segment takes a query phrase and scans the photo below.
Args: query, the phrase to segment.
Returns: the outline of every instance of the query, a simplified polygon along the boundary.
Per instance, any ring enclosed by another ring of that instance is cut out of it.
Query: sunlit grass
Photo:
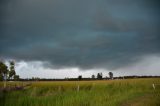
[[[127,101],[131,101],[135,99],[136,98],[140,98],[146,95],[150,95],[148,96],[151,98],[149,102],[147,98],[147,102],[148,101],[147,105],[152,106],[160,105],[159,98],[160,100],[160,87],[158,87],[154,90],[152,87],[152,83],[160,83],[160,79],[156,78],[152,79],[150,78],[146,79],[138,79],[118,80],[114,80],[92,81],[58,81],[52,82],[48,81],[31,82],[31,86],[23,90],[16,91],[2,92],[1,90],[0,101],[0,106],[53,106],[115,106],[124,105]],[[8,84],[12,84],[14,85],[15,83],[20,85],[23,83],[21,82],[8,82]],[[142,106],[146,104],[145,100],[144,101],[145,103],[141,103]],[[2,82],[0,85],[3,86]],[[79,85],[79,90],[78,88]]]

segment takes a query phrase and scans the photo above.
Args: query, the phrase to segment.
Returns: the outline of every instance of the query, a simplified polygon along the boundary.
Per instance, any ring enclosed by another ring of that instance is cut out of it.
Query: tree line
[[[94,74],[93,76],[92,74],[91,79],[95,79],[102,80],[103,78],[103,74],[101,73],[97,73],[97,77],[96,78]],[[109,78],[106,79],[113,79],[113,73],[111,72],[108,73],[109,77]],[[82,80],[82,75],[79,75],[78,78],[78,80]]]

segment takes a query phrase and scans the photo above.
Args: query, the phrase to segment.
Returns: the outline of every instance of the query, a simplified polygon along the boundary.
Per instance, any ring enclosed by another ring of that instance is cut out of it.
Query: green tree
[[[3,76],[0,72],[0,81],[4,80],[3,79]]]
[[[8,71],[8,67],[1,61],[0,62],[0,75],[2,78],[3,79],[7,78]]]
[[[113,73],[111,72],[107,73],[109,74],[110,79],[113,79]]]
[[[20,75],[14,75],[14,80],[18,81],[20,79],[19,76]]]
[[[97,79],[100,79],[101,81],[102,77],[102,73],[98,73],[97,75]]]
[[[4,84],[4,89],[6,87],[6,83],[8,71],[8,67],[1,61],[0,62],[0,79],[5,81]]]
[[[78,78],[78,80],[82,80],[82,75],[79,75]]]
[[[95,79],[95,75],[92,75],[91,78],[94,79]]]
[[[9,75],[9,79],[13,79],[16,74],[15,69],[15,65],[14,61],[10,61],[10,68]]]

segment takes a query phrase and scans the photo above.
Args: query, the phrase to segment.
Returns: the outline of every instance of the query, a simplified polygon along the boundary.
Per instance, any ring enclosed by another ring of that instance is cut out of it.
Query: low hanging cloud
[[[34,77],[45,78],[75,78],[80,75],[81,75],[84,77],[88,78],[90,77],[91,79],[91,75],[97,75],[97,73],[101,72],[103,73],[103,77],[109,77],[108,74],[110,71],[111,70],[103,69],[88,69],[82,70],[76,67],[66,68],[57,69],[53,69],[49,67],[47,67],[45,66],[49,63],[45,62],[37,61],[31,61],[27,62],[23,61],[20,61],[16,63],[16,73],[22,77],[20,78],[30,78]],[[136,75],[160,75],[160,70],[159,72],[160,66],[160,56],[153,55],[150,55],[142,57],[141,61],[135,63],[128,66],[119,68],[113,71],[114,75],[115,76],[119,76]]]
[[[160,56],[152,55],[147,55],[149,56],[145,56],[141,59],[142,60],[138,62],[130,65],[130,66],[122,68],[120,68],[117,70],[115,71],[119,72],[116,74],[123,75],[153,75],[157,76],[155,75],[160,75],[160,70],[159,72],[160,66]]]
[[[0,58],[9,59],[14,59],[18,61],[24,60],[25,61],[43,61],[48,62],[47,66],[57,69],[58,68],[68,68],[77,67],[81,69],[95,69],[97,68],[113,70],[117,70],[124,67],[127,67],[141,60],[143,56],[152,55],[160,55],[160,43],[159,26],[160,28],[159,1],[157,0],[140,0],[121,0],[117,1],[109,0],[103,0],[99,1],[95,0],[44,0],[1,0],[0,3]]]

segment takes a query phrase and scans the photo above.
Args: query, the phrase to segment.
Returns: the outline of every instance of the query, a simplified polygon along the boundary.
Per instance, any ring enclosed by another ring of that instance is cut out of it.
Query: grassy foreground
[[[160,78],[149,78],[147,79],[138,79],[118,80],[114,80],[92,81],[66,81],[46,82],[42,81],[38,82],[32,82],[31,85],[22,90],[18,90],[3,92],[5,91],[0,91],[0,106],[132,106],[160,106],[160,85],[157,85],[155,91],[152,86],[153,83],[158,84],[160,84]],[[17,84],[22,85],[22,82],[9,82],[6,84],[11,85],[16,83]],[[3,86],[2,82],[0,82],[0,86]]]

